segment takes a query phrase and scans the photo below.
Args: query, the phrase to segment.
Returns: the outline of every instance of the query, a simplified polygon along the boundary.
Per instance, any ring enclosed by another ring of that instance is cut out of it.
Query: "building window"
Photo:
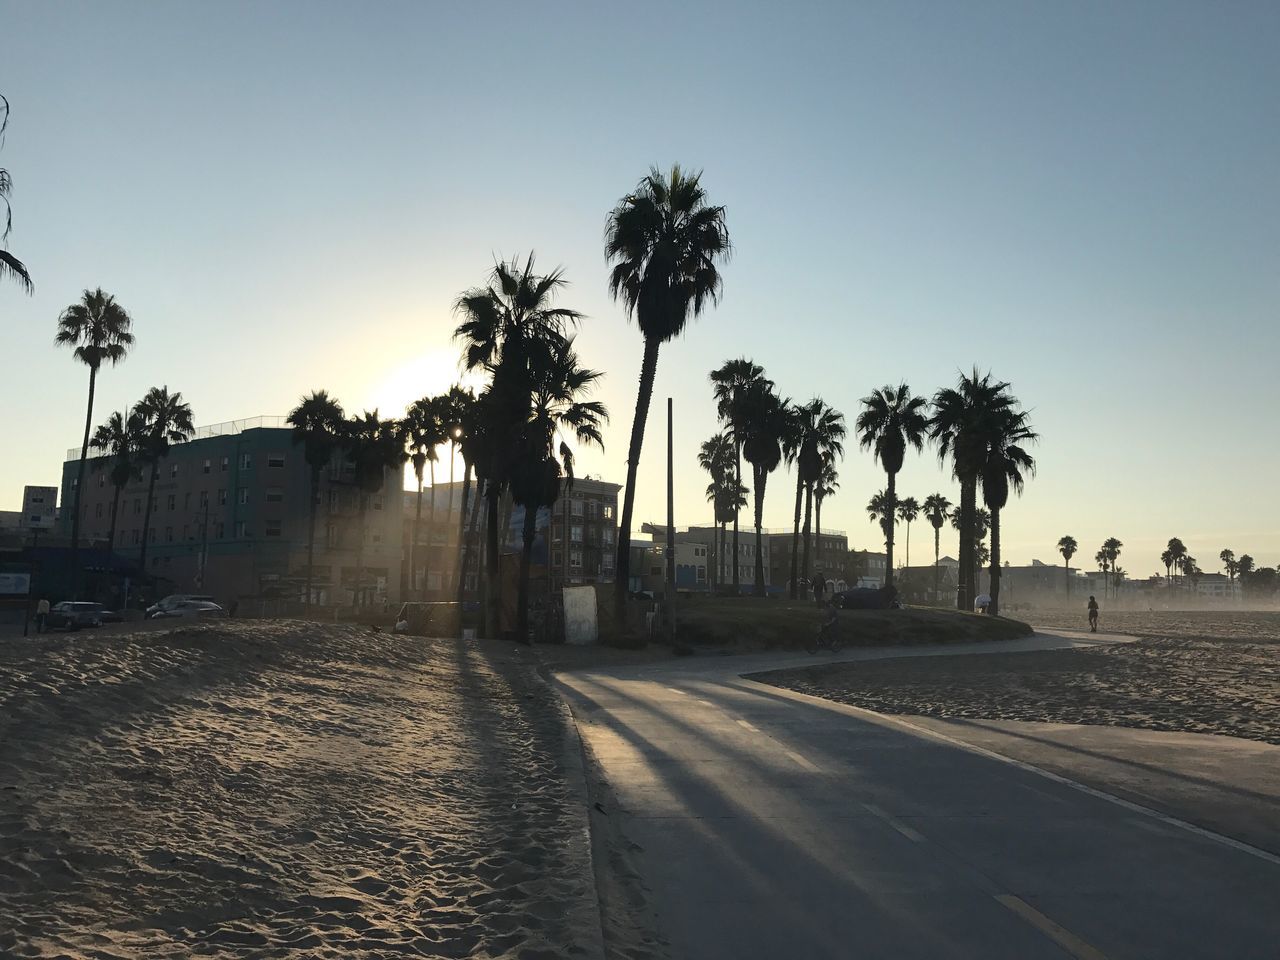
[[[339,492],[336,490],[330,490],[328,497],[328,506],[331,511],[338,509],[340,501]]]
[[[265,495],[266,502],[275,503],[283,502],[284,498],[284,491],[280,488],[268,488]]]
[[[190,492],[186,492],[184,495],[184,510],[190,510]]]
[[[604,504],[602,511],[602,515],[604,519],[612,520],[614,516],[614,506],[611,504]]]
[[[375,510],[383,510],[383,500],[380,495],[376,496],[372,499],[372,508]]]
[[[176,508],[176,495],[171,493],[167,497],[167,509],[171,511]]]
[[[225,526],[223,522],[217,522],[215,526],[215,538],[220,540],[224,538],[225,532]]]
[[[211,471],[211,460],[207,458],[203,460],[202,467],[202,472],[205,474],[209,474]]]
[[[237,521],[235,525],[235,537],[238,539],[242,539],[247,537],[247,527],[245,521]]]
[[[583,526],[580,524],[572,524],[570,527],[570,540],[573,542],[578,543],[582,542],[583,536]]]
[[[282,524],[278,523],[268,523],[265,528],[265,536],[270,537],[280,537],[282,534]]]
[[[218,490],[218,501],[219,505],[225,506],[227,503],[227,490],[224,488]]]
[[[250,469],[252,464],[252,459],[251,454],[247,453],[241,454],[240,465],[240,469],[245,470]]]
[[[103,505],[100,501],[96,506],[95,513],[96,518],[101,519],[103,515]]]
[[[584,513],[584,507],[583,500],[579,498],[571,498],[570,507],[570,515],[573,517],[582,517]]]
[[[206,507],[209,502],[209,495],[207,490],[200,491],[199,504],[202,507]]]
[[[221,472],[227,472],[229,465],[229,457],[225,456],[221,458]]]
[[[140,515],[142,512],[142,498],[135,498],[135,515]]]
[[[246,505],[249,501],[249,492],[247,488],[240,488],[238,496],[238,503],[241,505]]]
[[[615,531],[611,528],[604,528],[601,532],[602,543],[606,545],[611,545],[614,543],[615,535]]]
[[[135,528],[132,532],[132,541],[134,545],[138,545],[140,542],[140,531]]]
[[[165,531],[165,542],[170,544],[173,540],[173,526],[166,526]]]
[[[171,466],[171,478],[176,478],[178,475],[178,464],[174,462]]]
[[[70,487],[74,490],[78,487],[78,476],[71,479]]]
[[[157,534],[157,528],[153,527],[149,531],[148,539],[149,543],[153,544],[156,542]]]
[[[268,455],[267,466],[270,468],[283,468],[285,465],[285,458],[283,454]]]
[[[338,546],[340,538],[337,525],[331,523],[326,525],[325,532],[325,542],[327,547],[334,548]]]
[[[570,565],[571,569],[580,569],[582,566],[582,552],[580,547],[575,546],[571,546],[570,551]]]
[[[101,489],[105,486],[105,473],[99,473],[98,478],[98,485]]]

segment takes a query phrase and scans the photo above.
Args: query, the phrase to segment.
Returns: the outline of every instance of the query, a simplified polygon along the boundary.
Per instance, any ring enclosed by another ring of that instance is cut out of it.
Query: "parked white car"
[[[224,608],[212,601],[194,600],[182,600],[167,608],[162,609],[153,615],[153,619],[194,617],[203,618],[227,617],[227,613]]]
[[[186,594],[173,594],[165,597],[147,608],[145,614],[147,618],[153,618],[165,611],[173,610],[177,604],[186,601],[214,602],[214,597],[208,595]]]

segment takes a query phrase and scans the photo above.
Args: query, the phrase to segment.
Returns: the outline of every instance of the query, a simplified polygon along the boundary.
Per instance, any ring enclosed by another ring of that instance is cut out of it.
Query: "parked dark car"
[[[836,605],[842,609],[861,610],[878,610],[898,608],[902,605],[896,600],[896,590],[881,588],[853,588],[834,594],[832,598]]]
[[[163,598],[156,603],[146,608],[145,614],[148,619],[153,618],[162,613],[173,609],[180,603],[187,601],[214,602],[214,597],[209,595],[187,594],[172,594]]]
[[[64,601],[53,605],[50,609],[46,623],[47,628],[63,628],[74,631],[84,627],[96,627],[101,625],[107,612],[102,604],[91,602]]]

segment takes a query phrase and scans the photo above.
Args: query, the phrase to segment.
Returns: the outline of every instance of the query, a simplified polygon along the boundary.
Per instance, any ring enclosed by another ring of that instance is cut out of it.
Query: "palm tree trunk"
[[[114,542],[117,526],[118,508],[122,493],[122,487],[116,486],[112,505],[108,544],[108,555],[112,554],[114,549]]]
[[[990,531],[991,541],[991,554],[989,575],[991,603],[988,608],[989,615],[999,615],[999,603],[1001,572],[1000,567],[1000,510],[993,508],[991,512],[991,527]]]
[[[529,590],[532,549],[536,533],[537,506],[529,504],[524,507],[525,514],[522,529],[522,547],[519,571],[517,603],[517,640],[522,643],[529,643],[528,620]]]
[[[498,549],[499,513],[499,492],[494,482],[487,482],[486,487],[486,529],[485,533],[486,547],[485,555],[486,571],[485,583],[486,587],[484,617],[485,637],[491,639],[497,638],[499,615],[499,560]]]
[[[905,522],[906,537],[905,546],[905,563],[904,565],[906,569],[910,569],[910,556],[909,552],[910,544],[910,519]]]
[[[723,520],[719,525],[720,530],[719,539],[719,552],[716,559],[717,565],[717,581],[718,589],[722,590],[723,586],[724,572],[724,554],[726,546],[726,539],[727,535],[726,524]]]
[[[431,490],[427,536],[423,566],[423,582],[420,598],[425,601],[428,597],[429,583],[429,575],[431,562],[432,542],[434,538],[435,522],[435,492],[434,461],[429,461],[429,466],[431,485]]]
[[[796,491],[793,520],[793,534],[790,564],[790,581],[789,596],[791,600],[796,600],[798,596],[799,542],[802,505],[803,485],[799,469],[797,464]]]
[[[940,599],[940,535],[941,525],[935,525],[935,578],[934,601],[936,604]]]
[[[975,520],[976,478],[964,478],[961,483],[961,525],[959,535],[959,556],[957,607],[961,610],[972,610],[974,597],[973,572],[975,551],[974,547],[973,528]]]
[[[475,520],[473,516],[472,533],[467,533],[467,513],[470,490],[470,477],[471,467],[464,457],[464,471],[461,510],[459,521],[459,537],[457,555],[457,566],[456,601],[459,606],[459,618],[461,618],[462,606],[465,600],[465,587],[467,567],[469,560],[469,541],[474,535]],[[461,629],[461,619],[459,619],[459,629]]]
[[[319,496],[320,469],[311,469],[310,488],[309,525],[307,557],[307,566],[305,580],[305,595],[304,606],[310,608],[312,601],[315,536],[315,530],[318,510]]]
[[[367,500],[362,490],[357,493],[360,499],[355,580],[353,592],[352,608],[357,609],[360,604],[360,596],[362,585],[365,527],[367,512]]]
[[[886,572],[885,587],[892,586],[894,571],[893,565],[894,547],[894,522],[896,515],[896,473],[887,472],[887,492],[888,502],[884,528],[886,536]]]
[[[78,598],[79,584],[79,559],[78,555],[81,513],[81,500],[87,462],[87,453],[89,444],[96,384],[97,365],[91,365],[87,409],[80,461],[78,467],[72,521],[72,558],[73,580],[72,587],[73,599]]]
[[[417,576],[416,578],[419,545],[420,541],[420,520],[422,507],[423,489],[422,476],[417,476],[418,486],[415,507],[415,513],[411,536],[409,580],[407,595],[412,596],[417,592]],[[421,599],[425,599],[425,588]]]
[[[814,511],[815,515],[814,520],[815,529],[814,558],[815,568],[818,572],[822,570],[821,556],[822,542],[821,511],[824,497],[820,496],[815,496],[814,501]]]
[[[765,588],[763,564],[762,533],[762,515],[767,477],[767,472],[760,468],[754,471],[755,497],[755,544],[754,553],[755,561],[754,594],[758,597],[765,597]]]
[[[734,596],[740,595],[740,582],[739,559],[740,555],[739,536],[739,511],[737,494],[741,487],[741,447],[735,443],[736,458],[735,463],[735,480],[736,486],[733,499],[734,512],[733,519],[733,540],[732,583]]]
[[[150,477],[145,512],[139,561],[140,571],[140,578],[146,578],[146,562],[149,534],[149,524],[152,512],[154,497],[154,489],[158,473],[158,460],[150,462]]]
[[[454,488],[456,483],[455,456],[457,446],[456,442],[451,442],[450,447],[450,474],[449,479],[448,516],[452,518],[454,502]],[[442,590],[447,598],[449,585],[447,563],[442,573]],[[445,538],[447,553],[447,532]]]
[[[809,565],[811,537],[812,489],[810,485],[805,484],[805,499],[803,529],[803,549],[801,578],[807,582],[810,577],[810,569]]]
[[[658,356],[659,340],[646,336],[635,411],[628,452],[627,475],[622,513],[619,526],[615,570],[615,617],[619,628],[625,630],[630,568],[630,534],[633,516],[637,471],[642,449],[645,427],[650,404]]]

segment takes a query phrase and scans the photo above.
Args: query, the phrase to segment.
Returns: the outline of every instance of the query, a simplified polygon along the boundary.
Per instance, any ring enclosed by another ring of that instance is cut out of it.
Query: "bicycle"
[[[812,655],[817,653],[819,649],[825,648],[831,652],[839,652],[844,644],[839,633],[838,620],[821,624],[812,636],[806,647],[807,652]]]

